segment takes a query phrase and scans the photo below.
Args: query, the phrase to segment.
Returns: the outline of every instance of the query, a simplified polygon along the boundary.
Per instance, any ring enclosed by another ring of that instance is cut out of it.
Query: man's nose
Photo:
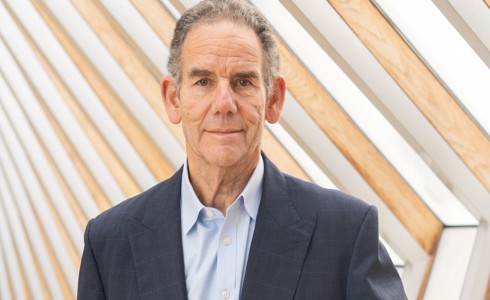
[[[234,96],[233,90],[229,82],[220,82],[217,89],[216,97],[214,101],[214,109],[216,113],[229,114],[227,113],[235,114],[237,111],[237,107],[236,102]]]

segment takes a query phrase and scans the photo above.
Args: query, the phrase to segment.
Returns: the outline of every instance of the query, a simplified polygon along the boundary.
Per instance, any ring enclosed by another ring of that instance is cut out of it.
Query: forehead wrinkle
[[[252,46],[243,44],[236,43],[236,47],[232,44],[227,44],[226,47],[214,44],[210,42],[205,45],[194,45],[189,51],[190,55],[206,57],[207,56],[214,56],[222,58],[237,59],[253,62],[259,61],[260,58],[259,51]],[[245,45],[246,51],[244,48]]]
[[[259,51],[252,46],[248,46],[247,51],[244,51],[243,44],[236,44],[238,47],[226,47],[218,46],[210,42],[209,42],[204,45],[193,45],[193,47],[183,52],[182,61],[193,61],[193,64],[198,63],[197,68],[202,69],[199,65],[209,66],[216,63],[221,64],[225,64],[230,63],[239,65],[248,64],[253,65],[257,64],[262,65],[262,60]]]
[[[228,75],[239,76],[236,74],[240,73],[244,77],[260,77],[260,69],[261,65],[260,58],[254,57],[232,56],[216,54],[217,53],[203,54],[194,54],[190,53],[188,54],[194,58],[188,63],[192,64],[187,66],[188,70],[184,73],[191,77],[196,77],[201,76],[205,77],[213,75],[215,71],[224,74],[229,72],[234,73]],[[186,60],[185,55],[182,61]]]
[[[190,30],[183,46],[182,61],[186,67],[185,75],[212,75],[216,72],[223,75],[232,76],[236,76],[236,72],[244,72],[255,71],[259,77],[263,77],[261,73],[263,66],[262,46],[258,37],[250,28],[228,22],[219,22],[215,24],[202,24]],[[210,71],[208,73],[198,72],[193,72],[193,69],[204,70]],[[222,32],[218,27],[225,26]]]
[[[257,57],[262,53],[262,45],[257,35],[249,28],[245,26],[241,26],[240,24],[231,24],[240,27],[246,31],[249,31],[254,38],[254,40],[249,39],[238,33],[233,32],[229,32],[223,35],[215,35],[209,36],[204,33],[202,34],[197,34],[195,32],[203,29],[208,26],[213,26],[210,24],[203,24],[190,30],[187,37],[184,42],[184,48],[189,48],[189,52],[192,53],[197,50],[204,50],[204,52],[220,52],[220,50],[224,50],[225,56],[233,56],[228,54],[237,50],[240,49],[240,51],[252,56]]]
[[[192,48],[197,49],[209,47],[229,50],[231,48],[241,48],[245,47],[248,51],[253,52],[260,51],[256,48],[261,48],[257,37],[257,45],[253,45],[250,40],[242,37],[236,36],[230,36],[226,37],[222,36],[218,37],[209,37],[197,36],[192,43],[193,44]]]

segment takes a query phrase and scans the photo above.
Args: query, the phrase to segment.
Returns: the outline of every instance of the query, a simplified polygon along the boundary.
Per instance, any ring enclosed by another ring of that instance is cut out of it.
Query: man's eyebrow
[[[256,79],[260,78],[259,77],[259,74],[255,71],[249,71],[245,72],[238,72],[234,74],[234,77],[239,78]]]
[[[200,69],[195,68],[191,69],[189,73],[188,72],[189,77],[207,77],[211,75],[211,71],[204,69]]]
[[[207,77],[211,76],[212,72],[210,70],[194,68],[188,72],[188,76],[192,78],[195,77]],[[233,77],[238,78],[257,79],[259,78],[259,74],[255,71],[247,71],[243,72],[238,72],[234,74],[233,73]]]

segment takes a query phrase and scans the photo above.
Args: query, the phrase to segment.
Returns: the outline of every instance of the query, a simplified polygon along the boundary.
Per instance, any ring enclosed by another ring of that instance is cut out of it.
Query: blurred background
[[[276,32],[288,87],[287,99],[280,124],[268,125],[264,138],[264,151],[283,171],[326,187],[342,190],[377,206],[381,225],[380,235],[401,275],[410,299],[490,299],[490,138],[490,0],[254,0],[254,4],[269,18]],[[168,47],[176,20],[185,9],[198,1],[186,0],[31,0],[0,0],[0,300],[52,299],[75,299],[84,232],[87,221],[106,209],[168,177],[180,167],[186,157],[181,129],[168,122],[160,97],[159,83],[166,70]]]

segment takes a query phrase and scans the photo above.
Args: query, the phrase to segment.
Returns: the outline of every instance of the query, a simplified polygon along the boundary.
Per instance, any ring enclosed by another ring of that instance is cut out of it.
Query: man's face
[[[177,98],[189,158],[219,167],[228,167],[258,160],[258,156],[266,111],[266,102],[262,66],[263,58],[261,45],[255,33],[250,28],[225,21],[199,24],[189,32],[183,45],[181,66],[182,72],[182,79],[180,93]]]

